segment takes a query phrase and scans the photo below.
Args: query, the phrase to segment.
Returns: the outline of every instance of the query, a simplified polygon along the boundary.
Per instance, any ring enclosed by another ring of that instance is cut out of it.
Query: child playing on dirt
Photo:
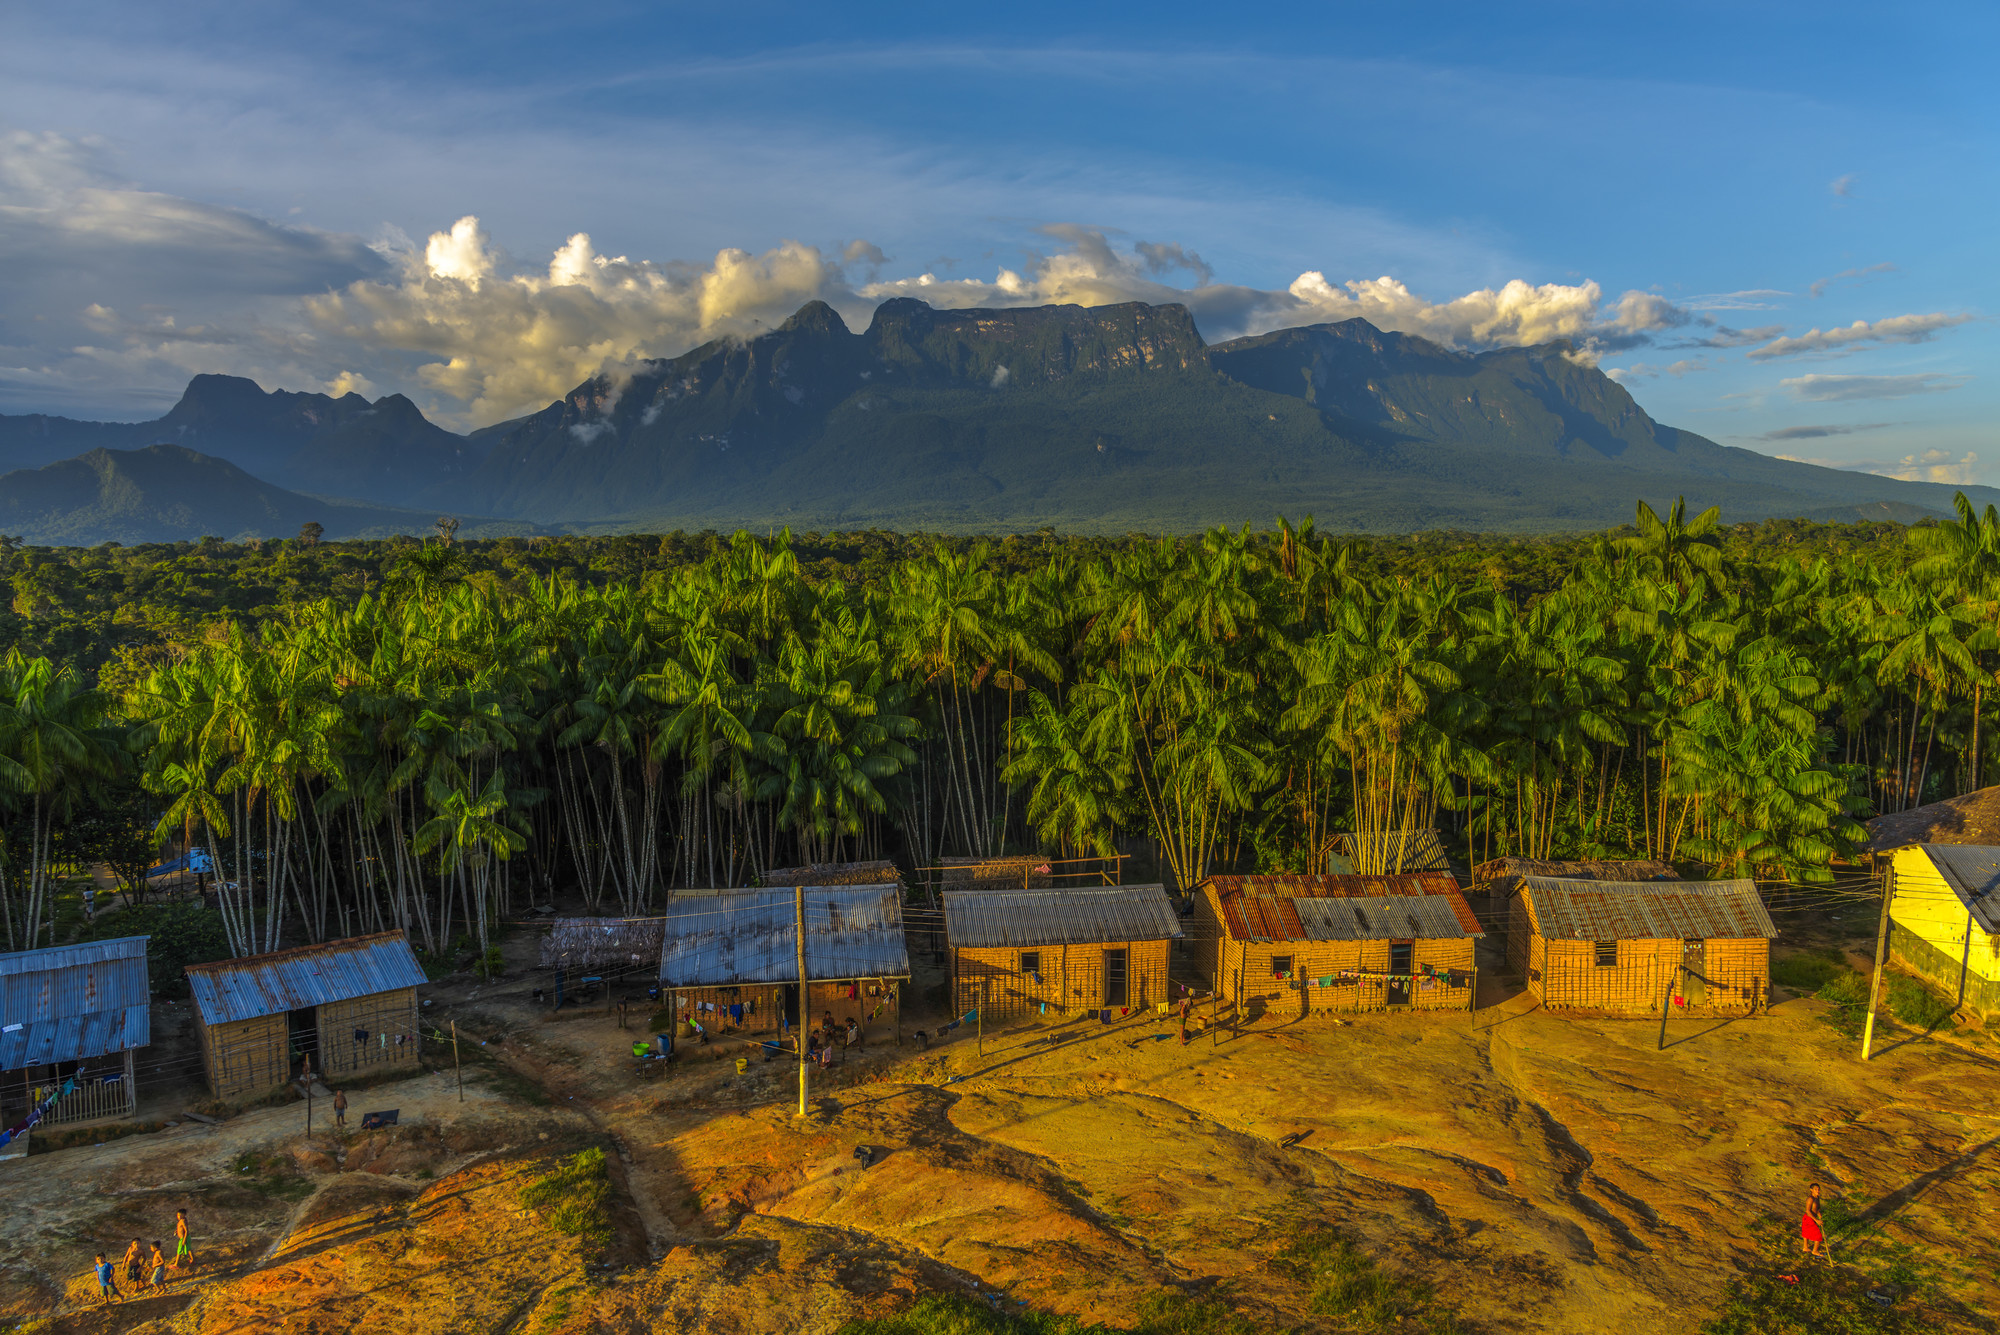
[[[172,1264],[178,1270],[184,1261],[191,1270],[195,1264],[195,1258],[190,1246],[190,1231],[185,1210],[176,1210],[175,1226],[177,1245]]]
[[[160,1240],[154,1240],[149,1262],[150,1272],[149,1284],[153,1289],[164,1288],[167,1262]]]
[[[107,1304],[120,1296],[116,1285],[114,1265],[107,1261],[105,1253],[96,1253],[94,1270],[103,1300]]]
[[[143,1277],[143,1259],[141,1245],[138,1238],[130,1239],[128,1247],[123,1259],[126,1280],[132,1291],[137,1292],[141,1285]]]
[[[1824,1248],[1823,1215],[1820,1186],[1816,1183],[1810,1188],[1800,1226],[1803,1250],[1807,1256],[1826,1259]]]
[[[336,1120],[336,1127],[343,1127],[348,1103],[344,1090],[335,1090],[332,1105]]]

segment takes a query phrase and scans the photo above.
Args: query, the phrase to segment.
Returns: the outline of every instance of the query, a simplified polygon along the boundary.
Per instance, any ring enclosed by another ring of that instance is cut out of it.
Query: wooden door
[[[1684,970],[1680,982],[1680,993],[1690,1006],[1706,1004],[1708,997],[1706,983],[1705,941],[1701,939],[1684,940],[1681,963]]]
[[[1106,949],[1104,960],[1104,1007],[1123,1007],[1129,1005],[1128,950],[1122,949]]]

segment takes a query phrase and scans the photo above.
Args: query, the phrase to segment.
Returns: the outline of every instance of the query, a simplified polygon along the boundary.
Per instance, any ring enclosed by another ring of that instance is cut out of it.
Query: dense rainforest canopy
[[[1179,539],[1024,536],[989,542],[882,533],[689,535],[322,544],[310,525],[297,541],[51,549],[0,541],[12,607],[0,613],[0,903],[8,949],[57,938],[56,870],[100,861],[129,876],[161,842],[216,850],[228,940],[238,954],[398,925],[433,952],[466,935],[482,943],[509,908],[572,891],[608,913],[656,909],[676,886],[748,884],[766,868],[862,855],[927,867],[946,855],[1139,853],[1180,887],[1216,870],[1325,870],[1336,835],[1438,826],[1465,856],[1658,857],[1727,874],[1815,882],[1862,837],[1858,818],[1966,790],[1992,769],[1991,675],[2000,661],[2000,515],[1966,508],[1950,525],[1741,525],[1640,507],[1637,525],[1617,533],[1540,541],[1438,533],[1398,540],[1328,540],[1307,524]]]

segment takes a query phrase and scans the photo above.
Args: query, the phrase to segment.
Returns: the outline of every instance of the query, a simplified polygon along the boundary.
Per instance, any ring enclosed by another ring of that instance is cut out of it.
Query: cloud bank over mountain
[[[1657,295],[1632,291],[1609,303],[1595,282],[1532,285],[1520,280],[1437,302],[1392,277],[1337,282],[1311,270],[1278,291],[1216,282],[1199,255],[1176,243],[1136,242],[1121,248],[1099,229],[1059,224],[1041,230],[1055,244],[1018,267],[1001,266],[991,280],[874,276],[890,262],[874,244],[859,240],[834,253],[792,240],[757,254],[731,247],[700,264],[600,255],[587,233],[576,233],[542,266],[519,266],[495,245],[476,217],[468,216],[395,256],[395,270],[304,301],[315,332],[361,359],[416,353],[422,385],[461,406],[452,416],[464,424],[482,424],[538,409],[590,374],[636,359],[673,356],[711,338],[750,335],[775,326],[807,300],[824,299],[858,327],[881,301],[907,295],[944,308],[1019,307],[1055,304],[1185,303],[1210,341],[1279,328],[1357,318],[1469,351],[1572,339],[1586,356],[1688,323],[1688,314]],[[1185,288],[1164,280],[1177,271],[1197,280]]]

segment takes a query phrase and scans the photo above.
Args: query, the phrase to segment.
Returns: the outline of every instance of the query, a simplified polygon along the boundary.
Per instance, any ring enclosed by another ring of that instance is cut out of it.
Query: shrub
[[[1817,992],[1845,970],[1844,958],[1839,951],[1831,948],[1815,948],[1792,953],[1771,963],[1770,977],[1773,983],[1805,993]]]
[[[1093,1335],[1104,1328],[1081,1324],[1073,1318],[1021,1309],[1008,1310],[957,1295],[925,1297],[903,1313],[888,1317],[848,1322],[839,1328],[836,1335]]]
[[[557,1163],[553,1171],[536,1178],[521,1188],[518,1198],[522,1206],[537,1211],[545,1224],[559,1234],[577,1237],[592,1249],[601,1249],[613,1239],[609,1210],[611,1190],[604,1149],[590,1148]]]

